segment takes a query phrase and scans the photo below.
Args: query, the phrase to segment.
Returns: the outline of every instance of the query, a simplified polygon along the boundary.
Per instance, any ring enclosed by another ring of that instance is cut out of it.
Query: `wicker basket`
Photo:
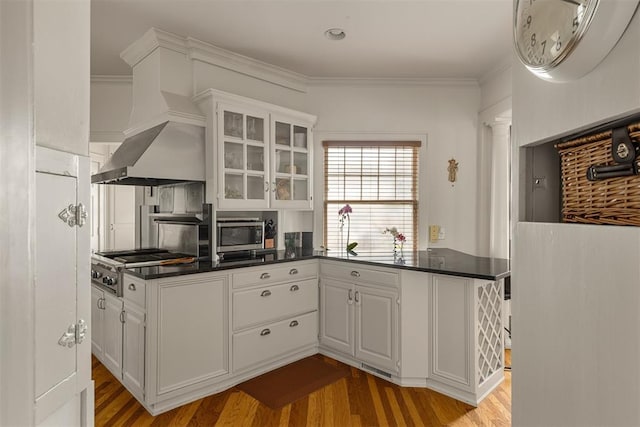
[[[640,175],[611,178],[598,181],[588,181],[586,172],[591,165],[612,165],[616,164],[611,155],[611,131],[587,136],[554,145],[560,154],[562,189],[562,222],[593,224],[626,225],[640,226]],[[632,141],[640,141],[640,122],[628,126],[629,135]]]

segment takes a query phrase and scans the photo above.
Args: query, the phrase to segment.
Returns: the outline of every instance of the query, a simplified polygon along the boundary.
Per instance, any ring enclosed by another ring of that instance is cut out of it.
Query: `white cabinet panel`
[[[320,307],[321,315],[320,338],[321,345],[349,354],[353,353],[354,347],[353,312],[351,308],[353,303],[353,292],[351,284],[329,279],[321,278]]]
[[[317,279],[308,279],[308,280],[258,288],[235,292],[233,296],[233,329],[237,330],[277,319],[286,318],[298,314],[318,310],[317,291]]]
[[[123,304],[122,300],[105,291],[104,298],[104,343],[103,347],[104,351],[104,364],[117,378],[121,377],[122,363],[122,338]]]
[[[154,356],[157,357],[157,394],[166,393],[190,385],[205,381],[227,373],[228,367],[228,284],[226,276],[188,281],[183,279],[178,282],[167,281],[158,285],[157,318],[157,351]]]
[[[317,340],[318,320],[316,311],[274,323],[238,333],[233,336],[233,368],[236,372],[271,360],[279,356],[285,356],[294,350],[315,344]]]
[[[104,298],[104,291],[92,285],[91,294],[91,332],[92,352],[100,359],[102,359],[104,336],[104,312],[103,308]]]
[[[398,328],[397,293],[357,286],[355,291],[354,298],[356,309],[356,335],[355,355],[357,359],[391,370],[397,370],[396,362],[398,358]]]
[[[145,315],[144,311],[132,304],[125,302],[124,307],[123,350],[122,373],[122,378],[124,383],[133,394],[140,399],[143,399],[144,391],[144,380],[145,372],[144,368],[145,354]]]

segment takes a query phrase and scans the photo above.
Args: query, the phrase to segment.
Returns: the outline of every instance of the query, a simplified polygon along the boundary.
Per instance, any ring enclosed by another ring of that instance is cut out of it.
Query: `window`
[[[417,182],[419,141],[324,141],[325,157],[324,234],[325,248],[342,250],[350,242],[357,242],[356,252],[360,251],[370,253],[392,251],[393,237],[383,233],[385,229],[394,227],[405,236],[404,250],[413,251],[417,249],[417,223],[418,195]],[[349,242],[346,235],[346,223],[341,233],[338,212],[346,204],[351,205]]]

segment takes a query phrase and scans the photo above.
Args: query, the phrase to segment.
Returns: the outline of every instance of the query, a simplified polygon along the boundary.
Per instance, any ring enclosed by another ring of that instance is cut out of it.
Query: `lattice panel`
[[[501,322],[502,309],[501,282],[497,281],[487,283],[478,287],[477,291],[478,295],[478,305],[477,309],[478,321],[477,337],[478,339],[478,376],[480,385],[492,374],[503,367],[502,348],[502,320]]]

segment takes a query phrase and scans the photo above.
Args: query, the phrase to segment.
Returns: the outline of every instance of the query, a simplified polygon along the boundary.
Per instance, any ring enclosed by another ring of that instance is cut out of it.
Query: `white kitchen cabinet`
[[[427,386],[463,401],[476,405],[498,384],[503,380],[504,357],[502,312],[503,282],[432,274],[429,283],[429,327],[430,353]]]
[[[145,372],[144,368],[145,352],[145,310],[125,300],[124,304],[123,347],[122,376],[123,383],[133,395],[140,399],[144,399],[144,386]]]
[[[317,261],[302,261],[270,266],[247,268],[232,274],[233,292],[232,301],[233,317],[233,373],[260,368],[270,364],[277,364],[279,360],[297,354],[304,356],[304,351],[316,353],[318,341],[318,294]]]
[[[321,297],[320,313],[320,343],[322,347],[337,351],[350,358],[388,372],[399,372],[398,313],[399,298],[398,287],[399,280],[397,273],[360,267],[347,264],[323,263],[321,271],[320,293]]]
[[[104,292],[105,291],[92,284],[91,291],[91,335],[92,353],[102,361],[102,355],[104,351],[104,305]]]
[[[312,184],[313,146],[312,129],[316,120],[315,116],[248,98],[210,89],[194,97],[196,101],[207,113],[207,162],[207,201],[215,203],[218,210],[303,209],[312,209]]]
[[[117,377],[121,377],[122,367],[122,361],[123,311],[123,300],[108,292],[104,292],[104,300],[103,304],[104,308],[104,335],[102,361],[107,368]]]

